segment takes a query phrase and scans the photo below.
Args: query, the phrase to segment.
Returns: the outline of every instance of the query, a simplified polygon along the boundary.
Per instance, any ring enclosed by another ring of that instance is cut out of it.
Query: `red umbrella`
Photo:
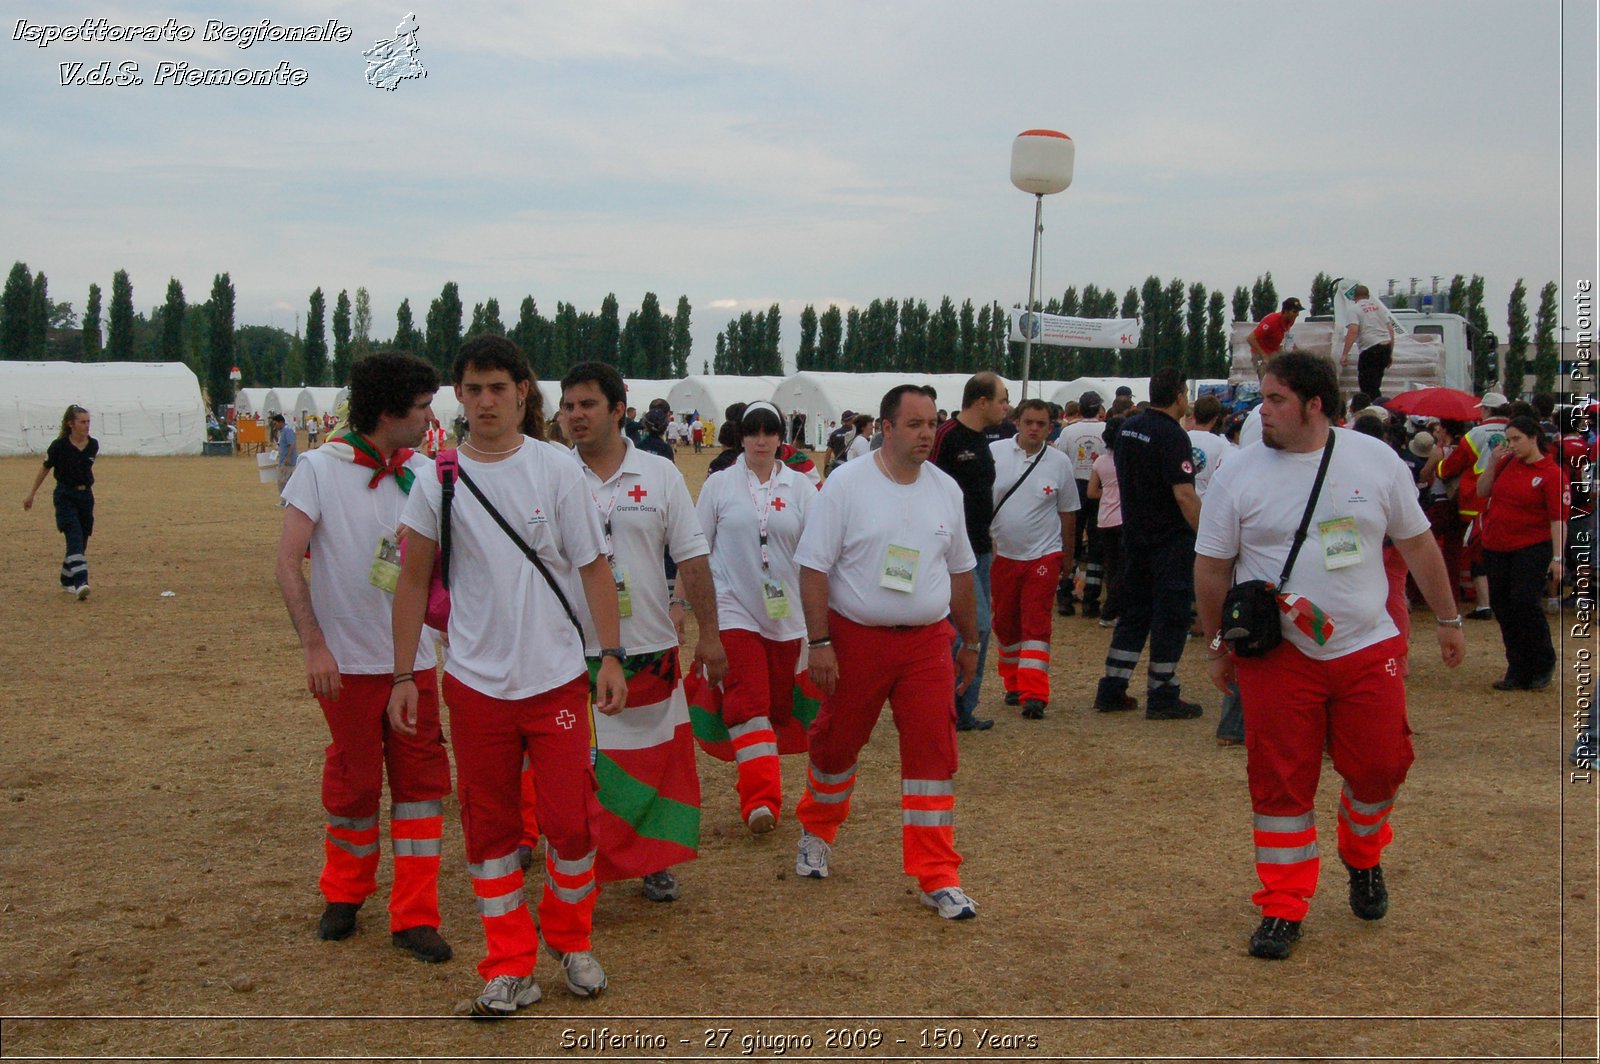
[[[1407,415],[1462,421],[1475,421],[1481,419],[1483,415],[1479,400],[1468,393],[1455,389],[1440,387],[1434,387],[1405,391],[1382,404],[1391,411]]]

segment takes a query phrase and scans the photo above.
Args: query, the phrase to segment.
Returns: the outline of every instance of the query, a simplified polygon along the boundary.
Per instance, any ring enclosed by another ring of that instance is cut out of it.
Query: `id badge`
[[[619,617],[625,619],[630,618],[632,614],[631,601],[631,595],[626,568],[618,564],[614,558],[608,559],[618,599]]]
[[[396,589],[400,572],[400,556],[398,544],[393,537],[386,535],[381,537],[369,571],[369,583],[376,588],[392,594]]]
[[[1329,519],[1318,523],[1318,530],[1325,568],[1331,571],[1360,564],[1363,559],[1358,526],[1354,515]]]
[[[914,590],[917,573],[920,562],[920,552],[915,549],[890,543],[887,548],[880,580],[880,586],[892,590],[910,593]]]
[[[781,619],[788,618],[791,614],[791,605],[781,581],[771,578],[763,580],[763,589],[766,612],[769,619]]]

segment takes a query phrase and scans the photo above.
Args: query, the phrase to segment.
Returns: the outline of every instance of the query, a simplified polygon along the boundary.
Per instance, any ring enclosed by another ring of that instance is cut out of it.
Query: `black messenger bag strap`
[[[1335,441],[1335,430],[1330,426],[1318,471],[1289,554],[1277,584],[1277,591],[1282,591],[1308,533],[1309,524],[1329,467]]]
[[[578,633],[581,644],[584,640],[583,628],[566,596],[536,552],[512,527],[486,497],[464,469],[458,466],[456,470],[457,479],[469,490],[505,533],[519,548],[544,578],[558,599],[568,618]]]
[[[1045,454],[1044,448],[1051,446],[1047,442],[1042,445],[1039,453],[1027,467],[1015,483],[1011,486],[994,506],[992,513],[997,514],[1001,508],[1018,489],[1044,458]]]

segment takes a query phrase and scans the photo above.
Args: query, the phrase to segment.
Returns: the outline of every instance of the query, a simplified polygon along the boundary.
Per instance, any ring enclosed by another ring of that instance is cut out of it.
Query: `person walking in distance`
[[[395,869],[388,910],[392,944],[429,963],[448,960],[453,952],[441,936],[437,892],[444,796],[450,791],[450,769],[441,731],[432,646],[419,647],[411,679],[416,692],[417,726],[410,734],[391,729],[385,714],[394,683],[391,608],[398,567],[396,538],[402,509],[417,480],[434,476],[433,463],[414,451],[424,433],[438,375],[428,363],[406,354],[378,352],[355,363],[351,372],[349,430],[302,456],[284,491],[285,506],[275,577],[304,652],[307,688],[321,706],[331,738],[324,757],[322,800],[327,815],[320,889],[327,903],[316,932],[322,940],[343,940],[355,933],[358,910],[377,889],[380,805],[386,764],[391,798],[390,835]],[[308,588],[302,563],[310,549],[312,581]]]
[[[90,595],[86,550],[94,525],[93,466],[99,452],[99,442],[90,435],[91,416],[85,408],[74,404],[68,406],[63,415],[58,436],[50,445],[30,491],[23,501],[24,511],[32,510],[38,489],[53,471],[56,481],[53,498],[57,529],[65,536],[65,553],[59,576],[61,589],[81,602]]]
[[[525,436],[522,429],[528,406],[539,399],[521,350],[504,337],[483,333],[463,345],[452,368],[455,389],[470,424],[461,448],[447,521],[443,512],[443,484],[427,478],[416,481],[401,520],[410,529],[393,611],[395,677],[388,708],[391,726],[407,735],[418,730],[418,689],[414,674],[430,579],[441,538],[449,535],[442,561],[451,599],[443,696],[449,705],[469,870],[489,950],[477,969],[487,983],[472,1005],[475,1016],[506,1016],[540,999],[534,971],[539,938],[529,911],[517,851],[521,839],[520,770],[526,752],[535,775],[538,821],[546,839],[546,878],[538,929],[548,950],[560,961],[569,992],[586,998],[604,991],[608,981],[590,946],[597,887],[591,821],[597,813],[589,677],[580,626],[562,587],[579,581],[601,646],[592,708],[613,715],[627,705],[617,597],[600,522],[580,465],[551,446]]]
[[[1007,705],[1020,705],[1023,719],[1042,720],[1051,695],[1052,596],[1063,568],[1070,568],[1071,547],[1079,497],[1073,467],[1066,455],[1046,443],[1050,422],[1048,405],[1041,399],[1027,399],[1017,410],[1018,435],[990,444],[996,468],[995,505],[991,526],[995,554],[991,574],[993,593],[993,632],[999,643],[999,668]]]
[[[1392,538],[1438,620],[1437,635],[1443,664],[1453,669],[1463,659],[1464,639],[1446,571],[1408,468],[1385,442],[1330,424],[1339,399],[1335,368],[1328,359],[1293,351],[1273,360],[1262,381],[1262,444],[1230,457],[1211,484],[1202,513],[1194,567],[1200,618],[1210,644],[1209,677],[1221,691],[1237,678],[1246,721],[1246,755],[1260,890],[1252,896],[1263,917],[1248,945],[1251,956],[1283,960],[1298,940],[1320,872],[1314,807],[1325,750],[1343,781],[1337,829],[1338,853],[1348,871],[1350,908],[1361,920],[1382,920],[1390,904],[1379,858],[1393,837],[1394,799],[1414,758],[1406,716],[1406,645],[1386,607],[1389,586],[1382,556],[1384,536]],[[1281,632],[1281,643],[1257,656],[1237,656],[1224,641],[1223,603],[1231,584],[1260,580],[1279,588],[1271,615],[1261,620]]]
[[[1073,559],[1082,558],[1085,563],[1083,595],[1084,616],[1099,617],[1101,608],[1100,599],[1105,580],[1103,555],[1098,534],[1098,500],[1090,497],[1087,490],[1095,460],[1105,451],[1104,433],[1106,412],[1099,392],[1090,390],[1082,393],[1077,404],[1078,417],[1062,427],[1054,445],[1064,453],[1071,463],[1081,506],[1075,525],[1075,538],[1066,551]],[[1075,566],[1067,566],[1063,571],[1057,597],[1057,609],[1063,617],[1075,615]]]
[[[973,570],[977,565],[965,527],[965,509],[960,486],[926,460],[933,445],[936,411],[931,389],[907,384],[888,390],[879,409],[885,424],[885,445],[867,460],[847,464],[830,477],[812,505],[797,552],[808,640],[810,677],[825,696],[811,728],[807,789],[796,810],[802,829],[795,871],[804,878],[827,878],[832,845],[850,810],[860,749],[866,745],[886,699],[894,717],[900,750],[903,868],[918,881],[922,902],[949,920],[976,916],[977,905],[961,888],[954,838],[954,781],[958,749],[950,698],[975,680],[978,659]],[[952,662],[952,621],[963,643]]]
[[[280,413],[273,416],[272,421],[277,428],[277,474],[280,497],[280,505],[285,505],[281,498],[284,488],[292,475],[298,460],[298,451],[294,424]]]

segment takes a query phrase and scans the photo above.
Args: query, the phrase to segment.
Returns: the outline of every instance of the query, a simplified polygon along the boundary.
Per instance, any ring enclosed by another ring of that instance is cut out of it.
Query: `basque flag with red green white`
[[[809,751],[808,730],[820,708],[822,694],[815,686],[808,675],[807,651],[803,648],[797,665],[791,706],[786,714],[781,708],[771,715],[780,755],[803,753]],[[702,749],[712,756],[727,762],[735,762],[735,751],[731,737],[721,715],[720,688],[708,685],[703,675],[692,673],[685,677],[684,687],[688,700],[694,736]]]

